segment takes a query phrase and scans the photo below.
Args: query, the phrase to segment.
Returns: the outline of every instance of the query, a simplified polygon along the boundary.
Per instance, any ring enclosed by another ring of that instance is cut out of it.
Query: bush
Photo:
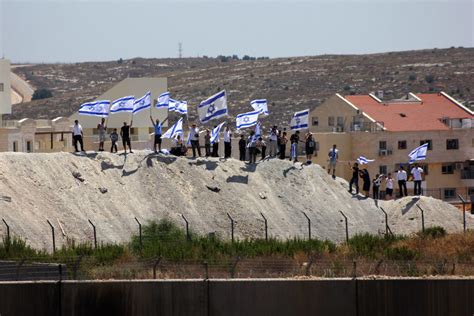
[[[415,81],[417,77],[416,74],[410,74],[408,79],[411,81]]]
[[[350,91],[351,90],[351,86],[349,85],[345,85],[344,87],[344,91]]]
[[[386,249],[384,253],[386,258],[390,260],[395,260],[399,261],[408,260],[412,260],[416,259],[419,255],[420,254],[416,251],[411,249],[405,246],[402,246],[398,247],[390,247]]]
[[[118,64],[122,64],[123,63],[123,59],[121,57],[117,62]]]
[[[35,100],[49,98],[53,96],[52,92],[50,90],[42,88],[37,90],[33,93],[32,100]]]
[[[365,256],[371,258],[375,258],[380,257],[383,253],[384,249],[388,247],[395,241],[401,239],[401,237],[385,236],[372,235],[368,233],[358,234],[349,239],[348,245],[353,255],[358,256]]]
[[[426,228],[424,232],[419,232],[418,235],[419,236],[423,238],[426,237],[437,238],[444,237],[446,234],[446,230],[442,227],[438,226],[434,226],[432,227]]]

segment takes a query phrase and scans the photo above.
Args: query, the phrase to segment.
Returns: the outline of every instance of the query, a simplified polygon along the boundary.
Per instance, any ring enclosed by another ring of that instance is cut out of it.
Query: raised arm
[[[150,119],[152,123],[153,126],[155,126],[155,123],[152,117],[152,115],[150,115]]]

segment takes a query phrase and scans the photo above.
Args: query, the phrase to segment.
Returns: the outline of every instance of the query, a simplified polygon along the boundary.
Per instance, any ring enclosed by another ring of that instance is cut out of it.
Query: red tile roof
[[[443,130],[450,129],[439,120],[442,118],[469,118],[474,119],[473,115],[452,101],[444,95],[435,93],[436,94],[415,94],[423,102],[396,102],[380,103],[369,95],[352,95],[343,97],[376,121],[382,122],[387,131],[420,131]]]

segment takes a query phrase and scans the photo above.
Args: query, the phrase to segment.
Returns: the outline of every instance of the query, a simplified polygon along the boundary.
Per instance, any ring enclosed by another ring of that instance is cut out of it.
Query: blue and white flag
[[[219,134],[222,127],[225,123],[226,122],[223,122],[217,126],[212,130],[211,134],[211,138],[210,140],[212,145],[219,137]]]
[[[308,128],[309,114],[309,109],[301,111],[295,113],[291,120],[290,125],[291,130],[297,130],[306,129]]]
[[[419,160],[425,160],[428,148],[429,143],[426,143],[416,148],[410,152],[408,156],[410,157],[409,163],[412,163]]]
[[[201,103],[198,107],[198,112],[200,120],[203,123],[228,115],[227,104],[226,91],[224,90],[220,92],[201,102]]]
[[[260,111],[252,111],[254,112],[250,112],[239,114],[236,117],[236,128],[239,129],[245,128],[253,126],[257,124]]]
[[[166,131],[161,137],[164,138],[175,138],[179,135],[182,135],[183,133],[183,118],[180,118],[177,122]]]
[[[151,92],[147,92],[144,96],[139,99],[135,100],[134,104],[133,113],[134,114],[136,114],[143,110],[147,109],[151,107]]]
[[[108,100],[103,100],[101,101],[97,101],[85,103],[81,105],[78,112],[80,115],[84,115],[102,117],[108,117],[109,113],[110,101]]]
[[[168,92],[164,92],[158,97],[157,101],[156,108],[168,108],[170,99],[170,93]]]
[[[116,100],[112,102],[112,104],[110,108],[110,113],[127,112],[132,112],[134,104],[135,98],[134,96],[128,96]]]
[[[177,112],[181,114],[186,115],[188,114],[187,107],[187,102],[185,101],[180,101],[169,98],[169,108],[168,106],[169,111],[172,111]]]
[[[363,156],[359,156],[359,159],[358,157],[357,162],[361,165],[367,164],[371,162],[372,162],[376,161],[372,159],[367,159],[367,158]]]
[[[259,99],[255,100],[252,100],[250,104],[251,106],[254,110],[264,114],[265,115],[269,115],[267,101],[266,99]]]

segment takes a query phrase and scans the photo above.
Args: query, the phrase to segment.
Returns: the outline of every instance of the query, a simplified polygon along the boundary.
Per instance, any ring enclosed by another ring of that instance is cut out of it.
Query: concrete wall
[[[144,315],[273,315],[342,315],[346,316],[359,315],[415,316],[422,315],[472,315],[474,311],[474,279],[406,279],[372,280],[333,279],[321,280],[297,280],[272,279],[268,280],[178,280],[94,281],[36,282],[0,283],[0,315]]]

